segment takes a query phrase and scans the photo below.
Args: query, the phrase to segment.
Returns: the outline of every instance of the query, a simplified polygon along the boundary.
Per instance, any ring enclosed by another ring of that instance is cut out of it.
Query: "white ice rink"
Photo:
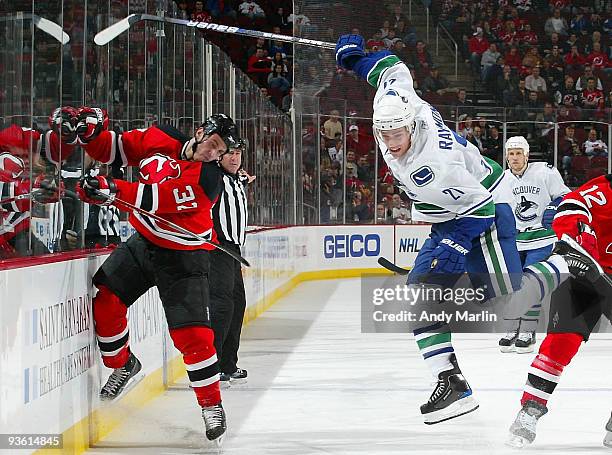
[[[202,420],[193,394],[185,380],[131,416],[128,424],[113,432],[87,453],[94,454],[168,454],[219,453],[235,455],[354,454],[496,454],[519,452],[503,445],[509,426],[518,410],[522,387],[533,355],[500,354],[496,345],[498,337],[478,335],[455,335],[454,340],[459,362],[481,406],[476,412],[441,424],[425,426],[418,407],[429,398],[432,380],[410,334],[362,334],[360,328],[360,279],[304,282],[243,330],[239,364],[249,372],[249,383],[223,391],[223,401],[228,417],[228,433],[221,451],[214,450],[205,440]],[[609,335],[595,338],[585,344],[565,372],[549,406],[549,413],[540,420],[536,442],[522,452],[544,454],[575,454],[612,453],[612,449],[603,448],[604,426],[612,409],[612,342]]]

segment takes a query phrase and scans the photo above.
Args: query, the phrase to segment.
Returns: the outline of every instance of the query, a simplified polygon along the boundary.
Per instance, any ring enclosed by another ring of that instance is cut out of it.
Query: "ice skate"
[[[534,331],[530,331],[526,332],[520,332],[515,342],[515,352],[520,354],[529,353],[533,352],[535,348],[536,339]]]
[[[222,405],[220,402],[219,404],[202,408],[202,416],[204,420],[206,431],[206,436],[209,441],[213,441],[217,446],[221,446],[226,430],[226,419],[224,410]]]
[[[511,331],[507,332],[499,341],[499,348],[502,353],[509,353],[515,351],[515,342],[518,336],[518,329]]]
[[[612,414],[606,425],[606,434],[603,443],[603,445],[607,447],[612,448]]]
[[[238,369],[233,373],[229,375],[230,379],[230,383],[233,385],[245,384],[247,382],[247,378],[248,374],[246,370],[240,368],[236,368]]]
[[[454,364],[454,369],[441,372],[438,376],[438,380],[435,388],[427,403],[421,406],[421,412],[423,415],[425,424],[436,424],[468,413],[477,409],[479,405],[473,397],[471,388],[463,376],[458,366],[455,355],[453,353],[450,361]]]
[[[548,411],[546,407],[542,404],[532,400],[528,400],[523,406],[510,428],[510,433],[506,445],[517,448],[521,448],[533,442],[536,436],[536,426],[539,418],[546,414]]]
[[[229,374],[225,373],[220,373],[219,380],[219,384],[221,389],[226,389],[230,388],[231,384],[231,379]]]
[[[131,352],[128,360],[124,366],[113,370],[106,383],[102,388],[100,394],[100,399],[106,401],[110,401],[115,399],[127,389],[137,382],[138,374],[142,367],[140,361]]]
[[[593,257],[580,246],[577,242],[564,233],[560,241],[557,242],[551,254],[557,254],[562,256],[568,265],[569,271],[575,278],[585,279],[594,284],[604,273],[602,268]]]

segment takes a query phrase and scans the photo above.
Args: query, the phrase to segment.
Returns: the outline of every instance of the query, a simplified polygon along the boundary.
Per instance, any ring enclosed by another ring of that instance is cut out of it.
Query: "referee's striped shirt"
[[[248,217],[245,181],[234,175],[224,173],[222,179],[222,190],[219,195],[219,199],[212,209],[212,214],[214,226],[217,236],[220,241],[226,241],[241,246],[244,244]]]

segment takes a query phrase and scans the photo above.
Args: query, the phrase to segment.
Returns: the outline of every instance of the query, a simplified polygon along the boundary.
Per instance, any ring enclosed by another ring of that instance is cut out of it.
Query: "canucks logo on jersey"
[[[538,216],[538,204],[532,201],[528,200],[525,196],[521,196],[521,200],[520,203],[516,204],[515,211],[515,215],[518,220],[525,222],[534,221]]]

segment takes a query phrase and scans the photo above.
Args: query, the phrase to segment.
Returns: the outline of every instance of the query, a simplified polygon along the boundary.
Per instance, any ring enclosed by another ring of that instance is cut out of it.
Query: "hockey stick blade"
[[[65,33],[61,26],[49,20],[39,16],[33,15],[32,18],[35,26],[46,33],[54,37],[58,41],[64,45],[68,43],[70,40],[69,34]]]
[[[411,272],[410,271],[404,268],[400,267],[383,257],[379,257],[378,260],[379,265],[394,273],[401,275],[407,275]]]
[[[125,18],[104,29],[95,35],[94,40],[95,44],[101,46],[106,44],[113,40],[118,36],[128,30],[133,24],[142,20],[142,14],[130,14]]]
[[[42,17],[28,13],[17,13],[16,15],[0,17],[0,22],[12,22],[17,21],[32,20],[35,27],[48,34],[63,44],[67,44],[71,37],[63,30],[61,26],[56,23]]]

